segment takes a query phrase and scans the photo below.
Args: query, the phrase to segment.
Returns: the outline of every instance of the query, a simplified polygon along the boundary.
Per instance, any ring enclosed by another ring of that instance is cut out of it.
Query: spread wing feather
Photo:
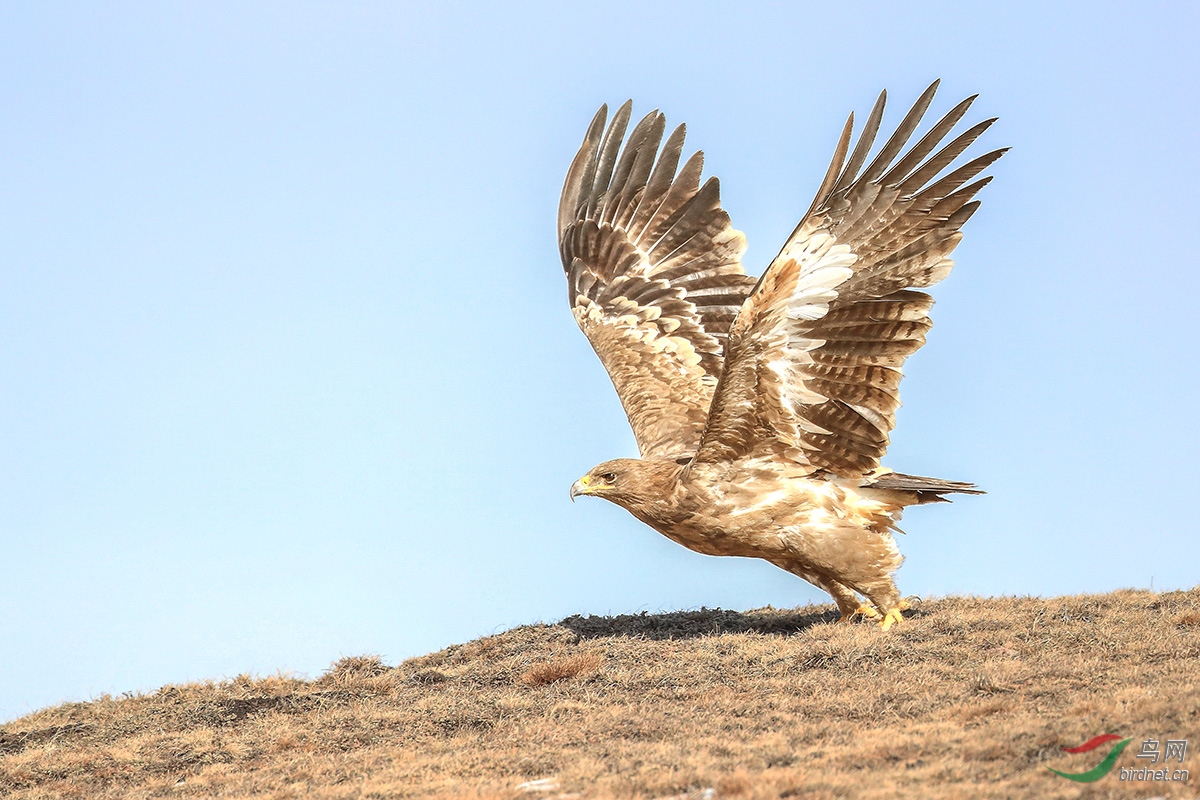
[[[934,181],[994,120],[983,121],[943,144],[975,98],[958,103],[905,153],[905,148],[929,106],[938,82],[925,91],[873,159],[863,168],[881,123],[886,94],[881,94],[854,149],[850,150],[853,114],[843,130],[832,162],[811,207],[761,279],[730,330],[725,365],[696,461],[716,461],[755,457],[779,457],[844,476],[864,475],[876,470],[888,444],[899,400],[898,391],[904,360],[924,344],[933,298],[919,290],[944,279],[954,264],[948,257],[961,238],[960,228],[979,206],[974,196],[990,179],[974,178],[1006,151],[998,150],[981,155]]]
[[[740,267],[746,241],[720,206],[719,185],[714,177],[700,185],[703,157],[698,151],[679,167],[686,129],[681,125],[663,141],[665,118],[656,111],[643,118],[625,139],[632,104],[625,103],[605,129],[607,106],[599,110],[568,172],[558,212],[559,243],[574,316],[610,375],[627,415],[643,456],[687,457],[696,451],[723,363],[723,351],[729,328],[755,282]]]

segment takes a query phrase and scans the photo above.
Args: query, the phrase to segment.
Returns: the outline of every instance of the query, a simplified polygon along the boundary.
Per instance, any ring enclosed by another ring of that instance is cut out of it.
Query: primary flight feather
[[[846,620],[860,615],[879,619],[885,629],[901,619],[903,603],[891,577],[902,560],[892,537],[904,506],[942,500],[948,492],[979,493],[974,484],[899,474],[880,466],[894,421],[903,361],[924,344],[933,298],[921,291],[947,276],[961,227],[980,205],[974,197],[991,178],[976,178],[1005,151],[986,152],[941,175],[995,120],[981,122],[945,142],[975,97],[960,102],[905,151],[935,93],[937,81],[928,88],[868,163],[887,98],[882,92],[852,150],[852,114],[812,205],[759,280],[746,275],[741,263],[746,241],[721,207],[716,177],[700,182],[703,158],[698,151],[680,165],[685,129],[681,124],[664,140],[665,118],[654,111],[628,133],[631,103],[623,104],[606,128],[607,106],[599,110],[567,174],[558,213],[559,243],[573,314],[610,375],[634,432],[641,457],[601,463],[572,486],[571,495],[589,494],[611,500],[671,539],[701,553],[763,558],[831,593]]]

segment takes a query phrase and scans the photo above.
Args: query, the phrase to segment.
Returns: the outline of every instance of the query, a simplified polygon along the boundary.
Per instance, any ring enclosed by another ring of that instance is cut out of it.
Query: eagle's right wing
[[[606,106],[597,113],[567,175],[558,212],[559,245],[574,316],[608,372],[624,408],[643,456],[678,458],[692,455],[699,443],[723,361],[723,347],[730,325],[754,283],[739,264],[746,243],[721,207],[716,177],[699,185],[703,156],[698,151],[677,171],[684,140],[684,126],[679,126],[659,149],[665,126],[664,116],[654,111],[635,126],[621,150],[632,104],[624,104],[605,132]]]
[[[878,468],[893,426],[903,362],[925,342],[933,298],[919,290],[944,279],[954,264],[948,257],[961,238],[960,228],[980,204],[972,198],[991,178],[972,180],[1005,151],[1000,149],[976,157],[943,177],[937,178],[994,120],[983,121],[943,144],[974,98],[961,102],[906,151],[902,152],[933,97],[937,82],[928,88],[872,161],[863,169],[882,116],[885,95],[881,95],[853,152],[849,152],[853,115],[847,123],[825,179],[812,206],[761,279],[730,330],[725,367],[696,461],[715,462],[754,457],[781,458],[846,477],[864,475]]]

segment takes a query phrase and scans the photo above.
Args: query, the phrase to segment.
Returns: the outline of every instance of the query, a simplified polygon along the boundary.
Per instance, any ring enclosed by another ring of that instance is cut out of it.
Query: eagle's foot
[[[880,625],[881,630],[885,631],[889,630],[892,625],[903,621],[902,609],[903,601],[901,601],[901,605],[891,609],[882,618]]]
[[[860,618],[873,620],[881,618],[879,611],[869,604],[863,603],[855,609],[851,611],[844,611],[839,619],[839,623],[850,623]]]

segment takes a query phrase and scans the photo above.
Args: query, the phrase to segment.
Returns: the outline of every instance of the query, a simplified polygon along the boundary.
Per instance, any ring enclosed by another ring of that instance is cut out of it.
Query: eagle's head
[[[570,495],[572,500],[581,495],[594,495],[615,501],[629,487],[630,477],[637,462],[633,459],[616,459],[604,462],[594,467],[571,486]]]
[[[674,461],[661,461],[657,459],[632,459],[624,458],[604,462],[594,467],[571,486],[570,495],[573,501],[576,496],[587,495],[601,497],[636,512],[635,507],[653,501],[666,499],[671,493],[671,485],[677,477],[682,467]]]

